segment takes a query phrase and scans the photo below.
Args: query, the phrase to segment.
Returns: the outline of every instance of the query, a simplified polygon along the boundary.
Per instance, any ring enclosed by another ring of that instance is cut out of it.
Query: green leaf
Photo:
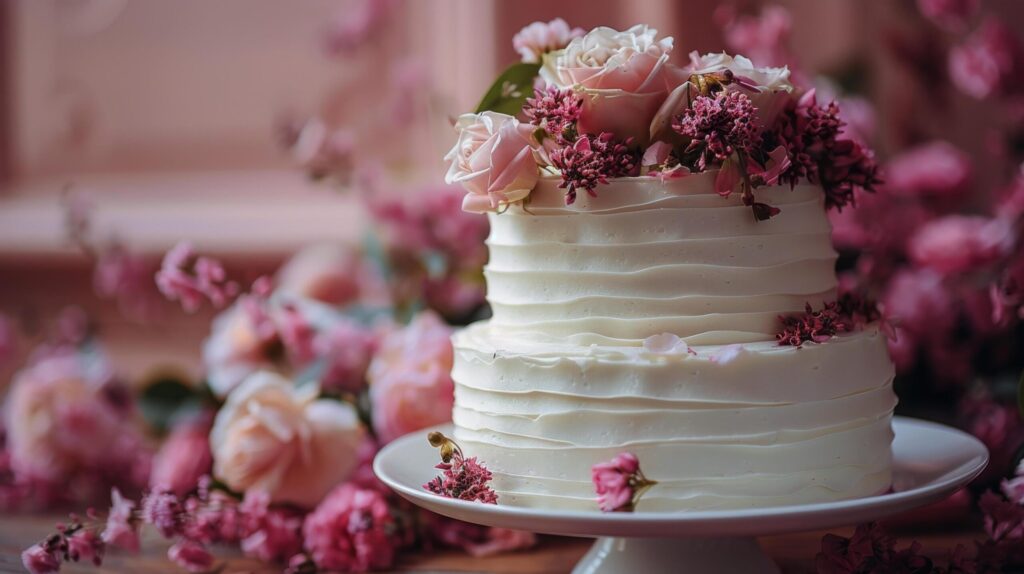
[[[474,113],[480,113],[486,111],[492,111],[509,115],[517,115],[521,110],[527,97],[531,96],[533,92],[533,83],[539,72],[540,65],[532,63],[518,63],[511,66],[502,73],[490,87],[477,107]]]
[[[139,405],[140,411],[145,420],[159,432],[167,431],[178,415],[188,409],[198,408],[202,401],[202,396],[200,391],[188,385],[180,379],[173,376],[168,375],[156,378],[143,390],[139,399]]]

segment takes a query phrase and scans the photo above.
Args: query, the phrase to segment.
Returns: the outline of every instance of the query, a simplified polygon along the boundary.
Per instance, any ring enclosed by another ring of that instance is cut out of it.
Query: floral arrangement
[[[136,395],[117,376],[98,335],[79,310],[67,311],[17,376],[5,403],[0,468],[0,503],[6,509],[33,509],[112,500],[106,517],[92,510],[67,522],[22,556],[30,572],[56,572],[64,562],[101,562],[109,551],[138,551],[140,527],[150,527],[173,542],[167,557],[190,572],[216,568],[212,545],[233,544],[249,555],[295,572],[378,570],[391,567],[400,552],[452,546],[480,555],[533,545],[533,534],[470,525],[434,515],[405,503],[375,479],[369,465],[378,448],[401,435],[450,420],[453,399],[451,329],[445,318],[472,317],[483,302],[479,276],[485,252],[486,221],[460,210],[460,193],[447,187],[423,190],[424,207],[410,207],[382,193],[366,201],[375,225],[364,247],[316,246],[293,256],[276,274],[246,282],[232,277],[222,263],[183,242],[167,252],[160,266],[149,266],[149,284],[122,293],[159,293],[190,314],[207,306],[218,310],[201,352],[205,378],[199,383],[161,372]],[[92,252],[99,251],[83,231],[89,228],[88,211],[69,195],[69,234]],[[460,454],[445,471],[456,482],[482,468]],[[483,478],[474,497],[494,500]],[[167,433],[159,448],[154,446],[153,433]]]
[[[456,120],[457,142],[445,158],[450,164],[446,182],[463,184],[467,191],[462,207],[469,211],[500,211],[515,203],[526,203],[542,175],[560,175],[567,205],[573,203],[581,190],[591,195],[612,178],[642,176],[668,179],[715,170],[715,190],[724,197],[738,190],[759,221],[780,213],[778,208],[756,200],[756,188],[804,181],[822,186],[827,206],[839,209],[854,202],[856,191],[873,191],[881,182],[872,153],[858,140],[845,135],[837,104],[818,105],[814,89],[798,90],[790,81],[788,67],[757,67],[746,57],[692,52],[688,64],[680,67],[670,62],[673,38],[658,38],[656,30],[640,24],[622,32],[602,27],[584,33],[558,20],[534,24],[516,36],[514,43],[523,60],[500,75],[474,112]]]

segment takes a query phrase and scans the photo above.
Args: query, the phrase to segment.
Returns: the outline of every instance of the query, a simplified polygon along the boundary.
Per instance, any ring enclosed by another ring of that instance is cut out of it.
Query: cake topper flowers
[[[517,35],[514,44],[524,59],[499,76],[474,113],[461,116],[456,125],[459,140],[446,157],[450,164],[446,181],[463,183],[468,192],[463,206],[468,212],[501,211],[513,204],[526,203],[542,175],[559,176],[567,204],[574,203],[580,190],[597,196],[599,186],[619,177],[646,176],[669,180],[700,172],[715,172],[715,190],[725,198],[736,192],[758,221],[780,214],[780,209],[757,199],[754,192],[760,187],[806,182],[823,187],[826,207],[839,209],[853,202],[856,189],[871,191],[881,181],[871,153],[853,138],[845,137],[836,104],[818,105],[813,91],[801,92],[791,84],[787,67],[757,67],[741,55],[691,53],[687,65],[672,64],[673,38],[659,38],[655,29],[640,24],[622,32],[601,26],[584,34],[560,21],[531,24]]]
[[[452,439],[437,431],[428,433],[428,441],[431,446],[439,449],[442,462],[434,467],[443,471],[443,476],[438,476],[422,486],[427,490],[442,497],[493,504],[497,504],[498,496],[489,484],[493,474],[474,457],[465,458],[461,449]]]
[[[646,478],[640,468],[638,459],[633,453],[624,452],[615,456],[612,460],[596,464],[592,468],[592,478],[598,498],[598,505],[603,512],[632,512],[644,493],[658,483]]]

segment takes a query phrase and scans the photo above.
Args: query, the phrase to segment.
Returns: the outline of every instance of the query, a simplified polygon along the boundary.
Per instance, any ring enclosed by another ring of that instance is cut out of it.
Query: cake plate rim
[[[410,433],[384,446],[374,459],[373,470],[383,483],[412,503],[443,515],[472,523],[558,535],[594,537],[663,538],[711,538],[760,536],[821,529],[867,522],[944,499],[971,481],[984,470],[989,458],[987,449],[979,440],[965,432],[938,423],[905,417],[894,417],[893,468],[895,490],[872,496],[841,501],[785,506],[735,509],[663,512],[604,513],[597,511],[559,510],[506,506],[455,500],[435,495],[423,489],[421,484],[435,474],[436,450],[427,445],[426,434],[433,429],[451,435],[451,423]],[[929,463],[913,456],[915,449],[933,448],[942,443],[945,459],[924,470],[938,477],[907,489],[900,489],[900,483]],[[411,470],[425,477],[422,482],[398,476]]]

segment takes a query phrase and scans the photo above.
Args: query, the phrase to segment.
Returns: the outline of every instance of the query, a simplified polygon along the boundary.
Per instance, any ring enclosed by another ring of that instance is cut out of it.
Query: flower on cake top
[[[571,40],[583,36],[585,32],[582,28],[571,28],[562,18],[557,18],[546,23],[542,22],[535,22],[525,27],[513,37],[513,47],[521,56],[523,63],[538,63],[546,53],[564,48]]]
[[[632,512],[643,494],[658,482],[646,478],[640,468],[639,461],[635,454],[628,452],[624,452],[615,456],[612,460],[595,464],[592,468],[592,481],[595,487],[599,508],[605,512]]]
[[[580,190],[596,196],[599,186],[619,177],[649,176],[667,180],[702,172],[716,172],[715,188],[724,198],[736,191],[757,220],[770,219],[781,210],[756,199],[755,189],[786,183],[810,182],[824,188],[827,207],[841,208],[853,202],[856,190],[873,191],[879,180],[873,156],[858,140],[846,135],[835,104],[818,105],[813,93],[796,90],[786,67],[758,67],[742,55],[691,53],[687,65],[672,64],[673,38],[659,38],[655,29],[640,24],[622,32],[602,26],[581,35],[558,20],[531,24],[516,36],[515,46],[524,58],[498,77],[474,113],[462,116],[455,125],[459,140],[446,157],[450,164],[447,181],[463,183],[468,192],[463,206],[470,211],[503,211],[512,204],[525,203],[542,175],[560,175],[567,205],[574,203]],[[533,84],[532,94],[522,87]]]

